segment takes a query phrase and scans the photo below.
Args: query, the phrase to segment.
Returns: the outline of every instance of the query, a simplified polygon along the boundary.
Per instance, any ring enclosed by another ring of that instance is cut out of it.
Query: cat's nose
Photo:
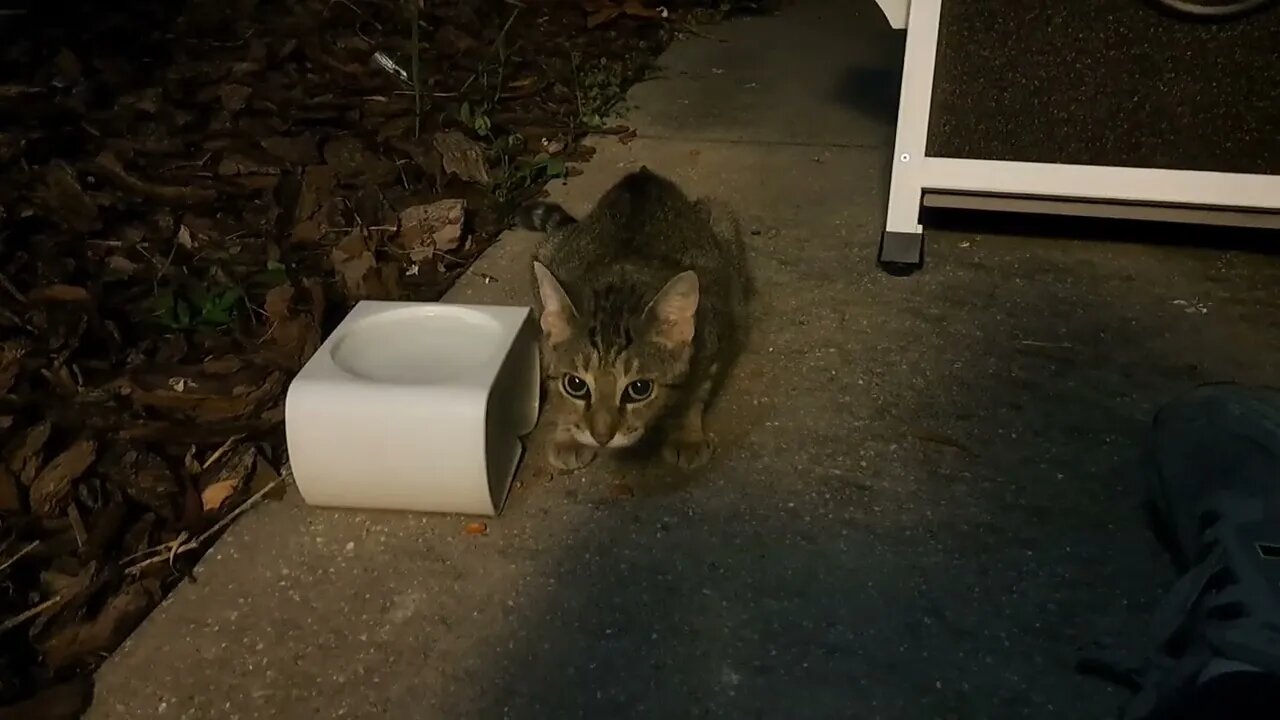
[[[610,417],[598,415],[592,418],[590,430],[591,437],[602,447],[606,446],[613,439],[616,434],[616,425]]]
[[[593,426],[591,430],[591,437],[602,447],[607,446],[616,434],[612,428],[602,428],[598,426]]]

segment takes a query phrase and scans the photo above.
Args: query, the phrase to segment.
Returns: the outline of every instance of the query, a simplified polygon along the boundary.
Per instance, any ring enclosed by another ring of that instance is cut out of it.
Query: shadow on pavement
[[[770,418],[743,446],[726,448],[703,478],[685,490],[606,504],[560,555],[553,589],[514,609],[518,641],[494,652],[495,677],[490,717],[546,717],[1067,718],[1110,716],[1120,697],[1108,686],[1072,673],[1080,653],[1113,652],[1134,658],[1146,636],[1147,611],[1170,577],[1167,562],[1148,536],[1137,507],[1140,489],[1130,464],[1153,408],[1170,396],[1204,380],[1275,378],[1276,338],[1263,335],[1251,303],[1280,277],[1276,263],[1209,252],[945,235],[931,271],[909,282],[856,275],[847,283],[799,289],[794,278],[774,278],[764,292],[765,344],[831,344],[838,355],[827,374],[803,365],[769,365],[759,393],[778,396]],[[800,294],[810,318],[854,292],[870,319],[833,335],[794,324],[778,293]],[[1202,289],[1216,292],[1207,320],[1170,300]]]

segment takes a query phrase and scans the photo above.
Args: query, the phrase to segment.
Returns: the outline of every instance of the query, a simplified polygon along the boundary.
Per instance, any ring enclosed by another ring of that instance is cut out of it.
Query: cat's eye
[[[562,378],[562,387],[564,391],[569,397],[577,399],[584,399],[588,398],[590,394],[590,390],[589,386],[585,380],[579,376],[571,373],[566,373]]]
[[[653,394],[654,386],[652,380],[642,379],[633,381],[626,386],[623,397],[624,402],[640,402],[649,398]]]

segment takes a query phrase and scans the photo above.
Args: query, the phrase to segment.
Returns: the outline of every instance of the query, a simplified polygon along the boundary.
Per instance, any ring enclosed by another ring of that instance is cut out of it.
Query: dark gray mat
[[[1271,11],[1239,21],[1214,25],[1179,20],[1156,13],[1142,0],[951,0],[943,4],[928,152],[932,156],[1280,174],[1280,11]]]

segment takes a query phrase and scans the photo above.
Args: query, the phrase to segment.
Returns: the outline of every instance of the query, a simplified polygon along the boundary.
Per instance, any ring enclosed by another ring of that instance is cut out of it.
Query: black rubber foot
[[[924,238],[922,233],[909,233],[884,231],[882,237],[878,257],[879,266],[887,273],[897,276],[904,276],[912,274],[923,266],[924,258]]]

